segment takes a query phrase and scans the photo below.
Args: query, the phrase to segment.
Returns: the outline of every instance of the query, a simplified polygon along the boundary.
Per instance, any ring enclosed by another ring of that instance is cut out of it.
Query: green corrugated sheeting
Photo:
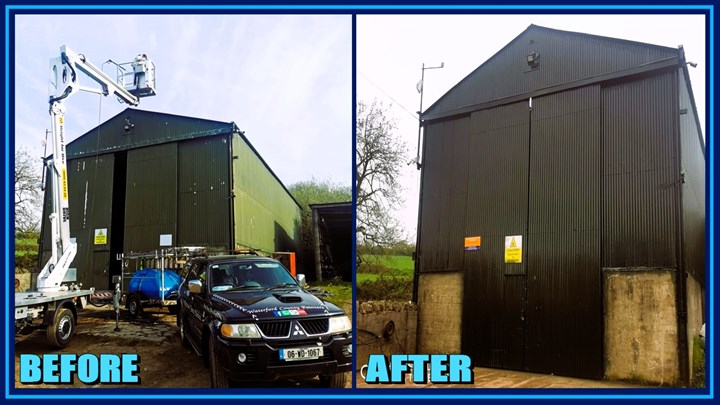
[[[177,216],[177,206],[178,202],[177,187],[178,143],[167,143],[128,151],[127,158],[127,174],[126,187],[124,251],[129,252],[145,251],[159,248],[159,239],[161,234],[172,234],[175,243],[176,223],[184,219]]]
[[[230,206],[229,153],[228,134],[185,141],[178,145],[178,181],[178,227],[177,244],[184,246],[209,246],[229,249],[231,236]]]
[[[300,232],[300,208],[276,178],[266,168],[242,136],[234,135],[232,144],[234,185],[233,183],[235,222],[235,247],[251,247],[265,252],[282,251],[295,251]]]

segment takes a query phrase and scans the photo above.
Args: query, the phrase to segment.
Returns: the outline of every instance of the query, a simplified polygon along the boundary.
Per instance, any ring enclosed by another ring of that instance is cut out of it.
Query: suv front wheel
[[[338,373],[330,376],[319,375],[322,387],[333,388],[344,388],[346,384],[348,375],[347,371],[342,373]]]

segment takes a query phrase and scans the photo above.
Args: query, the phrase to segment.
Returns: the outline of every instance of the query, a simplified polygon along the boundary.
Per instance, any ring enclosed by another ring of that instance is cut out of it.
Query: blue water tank
[[[161,299],[162,272],[159,269],[149,268],[136,271],[130,281],[128,288],[128,292],[141,292],[146,299]],[[177,291],[182,281],[181,277],[173,271],[165,269],[164,272],[164,281],[165,299],[172,293]]]

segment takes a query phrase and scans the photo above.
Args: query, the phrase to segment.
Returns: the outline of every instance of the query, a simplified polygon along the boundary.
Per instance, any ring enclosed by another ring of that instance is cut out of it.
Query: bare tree
[[[401,196],[402,188],[398,182],[401,167],[407,160],[407,151],[405,143],[396,137],[393,131],[397,128],[395,122],[387,116],[388,109],[375,99],[370,105],[362,101],[358,103],[356,127],[356,173],[357,213],[357,243],[373,246],[385,246],[393,244],[402,238],[402,228],[397,220],[391,215],[392,211],[404,202]]]
[[[16,233],[39,232],[40,219],[42,208],[42,193],[39,187],[41,179],[40,171],[42,166],[39,159],[33,158],[30,153],[25,149],[21,148],[15,151],[15,227]]]

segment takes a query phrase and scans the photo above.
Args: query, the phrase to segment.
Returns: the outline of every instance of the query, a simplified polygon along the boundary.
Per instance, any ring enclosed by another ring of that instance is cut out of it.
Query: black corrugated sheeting
[[[600,90],[598,85],[533,99],[530,144],[530,188],[528,237],[523,248],[527,250],[527,272],[528,276],[526,369],[540,372],[596,378],[602,378],[602,306],[600,258],[600,160],[597,154],[600,149]]]
[[[679,78],[681,147],[682,167],[685,172],[683,187],[683,242],[685,249],[684,255],[686,269],[704,288],[705,284],[705,203],[706,199],[705,178],[705,162],[704,143],[696,122],[696,116],[687,87],[688,85],[684,74],[680,74]]]
[[[602,120],[603,134],[603,194],[603,267],[649,267],[676,268],[678,264],[677,253],[677,235],[676,195],[678,183],[675,120],[678,114],[673,97],[674,73],[662,75],[603,88]]]
[[[467,147],[469,159],[468,169],[468,207],[466,217],[465,234],[452,239],[453,245],[458,254],[464,255],[465,283],[463,306],[463,330],[462,347],[463,353],[469,354],[479,365],[515,369],[523,369],[523,319],[525,281],[524,264],[505,264],[504,259],[505,235],[524,235],[527,225],[527,204],[529,111],[527,102],[472,113],[470,138]],[[476,251],[463,252],[462,237],[467,236],[481,236],[481,249]],[[444,137],[442,133],[434,133],[429,130],[428,136]]]
[[[531,25],[527,29],[466,77],[424,112],[424,115],[432,116],[449,112],[461,108],[495,100],[586,78],[593,77],[647,64],[669,58],[677,57],[678,53],[677,49],[618,39],[552,29]],[[540,68],[532,70],[525,62],[526,55],[534,51],[539,55]]]

